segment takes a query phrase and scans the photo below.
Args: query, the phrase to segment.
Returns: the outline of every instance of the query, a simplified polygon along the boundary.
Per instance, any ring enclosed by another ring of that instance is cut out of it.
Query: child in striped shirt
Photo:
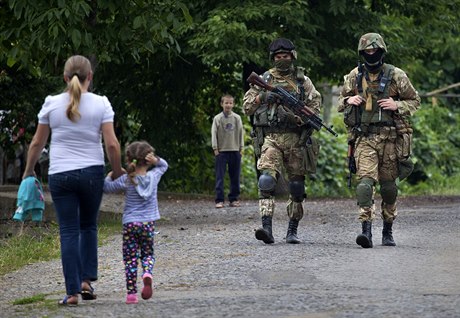
[[[106,178],[104,185],[104,192],[108,193],[115,192],[125,192],[125,203],[123,217],[123,259],[125,267],[127,294],[126,304],[138,304],[137,289],[137,273],[138,259],[141,264],[143,273],[142,277],[144,286],[141,293],[142,299],[149,299],[153,292],[152,286],[153,282],[152,274],[155,261],[154,250],[154,239],[155,221],[160,219],[157,196],[157,189],[159,181],[168,168],[168,162],[154,154],[154,148],[148,143],[144,141],[138,141],[129,144],[126,151],[127,173],[112,181],[110,172]],[[152,170],[148,170],[151,166],[155,166]]]

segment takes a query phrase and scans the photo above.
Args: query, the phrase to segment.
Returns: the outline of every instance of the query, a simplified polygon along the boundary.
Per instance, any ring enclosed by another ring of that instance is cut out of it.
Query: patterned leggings
[[[123,260],[125,265],[126,283],[128,294],[137,294],[137,271],[139,256],[139,250],[140,252],[140,259],[144,275],[146,273],[152,274],[155,261],[154,250],[154,235],[155,221],[149,222],[134,222],[123,224],[123,244],[122,248],[123,256]]]

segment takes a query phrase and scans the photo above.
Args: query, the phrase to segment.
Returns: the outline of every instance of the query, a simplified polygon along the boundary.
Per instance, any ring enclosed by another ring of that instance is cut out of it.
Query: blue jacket
[[[24,179],[23,179],[19,187],[17,197],[17,208],[13,217],[14,220],[20,221],[24,221],[30,213],[33,221],[42,221],[45,204],[44,194],[42,186],[39,180],[32,176],[30,176]]]

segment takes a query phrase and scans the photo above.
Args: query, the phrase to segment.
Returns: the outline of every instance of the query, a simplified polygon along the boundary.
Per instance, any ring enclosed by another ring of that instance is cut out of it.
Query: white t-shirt
[[[78,109],[82,117],[74,123],[68,119],[66,113],[67,107],[70,101],[69,93],[65,92],[58,95],[52,96],[47,96],[41,110],[38,115],[38,119],[39,123],[49,125],[51,132],[49,175],[67,171],[75,170],[97,165],[104,165],[104,153],[101,140],[101,124],[114,121],[114,113],[111,105],[107,97],[87,92],[82,94]]]

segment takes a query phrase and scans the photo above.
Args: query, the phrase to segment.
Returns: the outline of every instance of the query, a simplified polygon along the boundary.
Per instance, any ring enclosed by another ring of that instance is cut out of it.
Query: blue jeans
[[[229,151],[227,152],[221,152],[215,157],[216,161],[215,166],[216,179],[215,190],[216,194],[215,201],[216,203],[220,202],[224,202],[224,179],[226,171],[228,165],[228,170],[230,181],[230,191],[228,195],[229,202],[237,201],[239,197],[240,193],[240,183],[241,161],[241,154],[237,151]]]
[[[67,295],[80,293],[82,280],[97,280],[98,258],[97,223],[100,205],[102,199],[104,178],[104,167],[101,165],[49,175],[49,186],[59,225],[61,249],[61,257],[66,288]]]

